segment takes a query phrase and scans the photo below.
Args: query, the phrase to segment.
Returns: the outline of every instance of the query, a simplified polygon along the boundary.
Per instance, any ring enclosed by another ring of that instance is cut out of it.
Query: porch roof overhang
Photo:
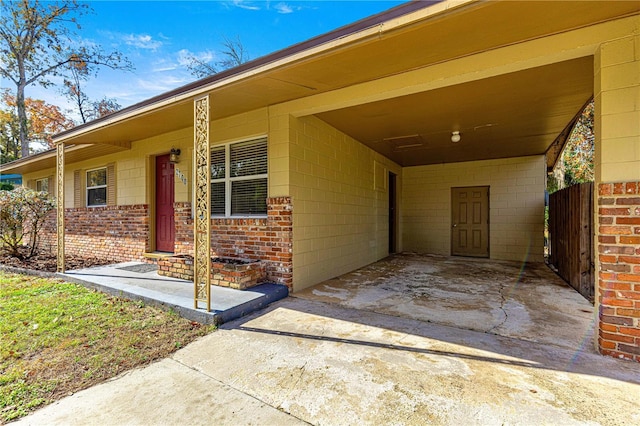
[[[593,52],[600,39],[596,36],[585,39],[578,53],[562,55],[546,63],[535,64],[520,57],[517,50],[521,44],[534,44],[545,37],[551,37],[640,13],[640,3],[625,1],[520,1],[447,0],[432,2],[411,2],[383,13],[126,108],[114,114],[59,134],[55,142],[82,147],[95,156],[104,144],[118,151],[134,141],[193,126],[195,98],[211,94],[210,119],[215,120],[264,107],[290,104],[292,116],[315,115],[402,165],[412,165],[541,154],[545,153],[593,93]],[[351,102],[328,102],[317,108],[315,100],[338,93],[348,95],[353,88],[369,86],[373,90],[387,80],[396,82],[394,90],[381,87],[375,95],[363,96]],[[512,62],[523,62],[523,67],[504,67],[499,73],[484,73],[492,64],[482,63],[497,50],[514,51]],[[433,70],[433,80],[420,91],[402,91],[402,84],[420,86],[417,75],[422,70]],[[10,165],[11,172],[24,172],[37,165],[37,161],[27,161],[19,168]],[[461,131],[463,143],[452,147],[450,137],[453,130]],[[416,135],[418,142],[402,142],[402,137]],[[459,79],[450,77],[456,74],[473,74]],[[472,60],[477,69],[464,69]],[[70,155],[66,157],[67,164],[74,161]]]
[[[45,169],[56,167],[56,149],[51,149],[46,151],[13,161],[13,162],[2,165],[2,170],[3,174],[10,172],[13,173],[23,174]],[[65,152],[65,163],[72,163],[102,156],[130,149],[130,142],[117,144],[71,145],[66,147]]]

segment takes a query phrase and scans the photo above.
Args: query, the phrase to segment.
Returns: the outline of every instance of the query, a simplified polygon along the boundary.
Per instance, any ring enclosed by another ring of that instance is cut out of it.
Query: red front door
[[[165,155],[156,157],[156,236],[156,251],[173,252],[174,250],[175,227],[174,222],[174,165],[169,162],[169,155]]]

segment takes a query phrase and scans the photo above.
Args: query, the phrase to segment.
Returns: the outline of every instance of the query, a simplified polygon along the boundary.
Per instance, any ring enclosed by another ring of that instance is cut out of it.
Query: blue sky
[[[84,42],[101,44],[105,51],[116,49],[122,51],[137,68],[132,72],[101,70],[96,78],[86,84],[85,90],[94,100],[105,96],[116,99],[124,107],[196,80],[185,67],[185,58],[189,53],[202,58],[219,59],[222,39],[239,37],[252,59],[259,57],[393,7],[404,2],[381,0],[320,1],[283,0],[265,1],[233,0],[229,1],[92,1],[88,2],[94,12],[81,18],[82,29],[78,32]],[[27,96],[42,99],[67,109],[67,102],[52,88],[45,90],[35,85],[27,88]]]

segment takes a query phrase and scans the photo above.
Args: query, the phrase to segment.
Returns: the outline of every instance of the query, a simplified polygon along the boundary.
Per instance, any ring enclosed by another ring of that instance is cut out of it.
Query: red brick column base
[[[602,354],[640,362],[640,182],[598,184],[598,210],[599,226],[597,234],[598,242],[598,260],[599,264],[598,291],[599,310],[598,315],[598,348]]]

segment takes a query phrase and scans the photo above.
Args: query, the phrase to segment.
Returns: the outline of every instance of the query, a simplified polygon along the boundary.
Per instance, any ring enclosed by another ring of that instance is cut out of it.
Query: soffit
[[[593,91],[593,58],[586,57],[425,92],[318,114],[319,118],[403,166],[408,166],[543,154],[590,97]],[[461,131],[461,142],[451,143],[452,131]]]

